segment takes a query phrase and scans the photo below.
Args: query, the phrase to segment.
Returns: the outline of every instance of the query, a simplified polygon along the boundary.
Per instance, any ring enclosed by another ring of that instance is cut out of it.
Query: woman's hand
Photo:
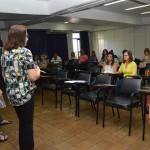
[[[3,92],[0,90],[0,97],[1,97]]]

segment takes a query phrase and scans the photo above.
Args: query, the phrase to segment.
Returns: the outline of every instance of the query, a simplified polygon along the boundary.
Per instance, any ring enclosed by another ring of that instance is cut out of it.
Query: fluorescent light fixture
[[[125,1],[127,0],[118,0],[113,2],[111,2],[103,5],[106,6],[111,5]]]
[[[150,6],[150,5],[140,5],[142,6],[133,7],[125,9],[126,10],[130,10],[137,9]]]
[[[63,23],[68,24],[70,22],[65,22]]]
[[[150,11],[141,13],[142,14],[149,14],[150,12]]]

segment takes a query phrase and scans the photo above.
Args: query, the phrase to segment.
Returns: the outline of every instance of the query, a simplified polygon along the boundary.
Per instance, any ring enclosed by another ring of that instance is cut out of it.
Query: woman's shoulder
[[[134,64],[136,64],[135,61],[133,61],[129,63],[136,65]]]
[[[20,53],[29,54],[33,55],[32,54],[31,51],[27,48],[23,47],[19,47],[18,50],[20,50]]]

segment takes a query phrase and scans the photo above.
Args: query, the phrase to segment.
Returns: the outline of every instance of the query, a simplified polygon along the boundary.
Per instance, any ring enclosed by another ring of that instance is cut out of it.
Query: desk
[[[88,82],[84,80],[73,80],[69,81],[66,81],[63,83],[68,84],[69,84],[74,88],[76,96],[75,94],[76,105],[75,110],[75,115],[79,117],[79,110],[78,106],[79,102],[79,97],[78,99],[79,95],[80,89],[83,85],[88,84]],[[61,108],[62,110],[62,106],[61,104]]]
[[[123,78],[123,74],[115,73],[102,73],[100,74],[105,74],[111,76],[112,78],[112,84],[115,84],[117,79],[117,78],[122,79]]]
[[[142,111],[142,116],[143,126],[142,139],[144,142],[145,134],[145,128],[146,114],[146,103],[147,101],[146,96],[149,95],[150,95],[150,88],[148,89],[144,89],[146,88],[142,89],[137,89],[137,90],[140,94],[141,107]],[[144,100],[142,99],[142,95],[144,95]]]

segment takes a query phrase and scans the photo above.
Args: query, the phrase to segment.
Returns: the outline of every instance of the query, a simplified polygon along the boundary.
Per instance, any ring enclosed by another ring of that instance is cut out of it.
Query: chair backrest
[[[124,95],[128,95],[126,96],[132,95],[130,94],[137,91],[137,89],[141,89],[142,83],[142,79],[132,78],[123,78],[122,81],[119,91],[119,95],[121,94]]]
[[[78,60],[76,59],[72,59],[71,61],[70,59],[66,65],[66,69],[70,70],[75,69],[79,68],[78,67]]]
[[[78,75],[77,80],[84,80],[88,82],[92,81],[91,80],[91,74],[89,73],[80,72],[79,77]]]
[[[100,74],[101,75],[97,75],[95,84],[111,84],[112,82],[112,77],[108,75]]]
[[[58,78],[67,78],[68,76],[68,72],[66,71],[57,71],[56,76]]]
[[[89,66],[88,71],[94,72],[98,72],[100,70],[98,66],[97,66],[91,65],[93,66]]]

